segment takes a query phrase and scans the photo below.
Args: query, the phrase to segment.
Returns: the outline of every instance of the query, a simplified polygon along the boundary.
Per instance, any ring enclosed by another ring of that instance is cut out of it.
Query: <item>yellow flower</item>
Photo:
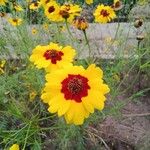
[[[29,9],[34,10],[38,9],[41,5],[41,2],[39,1],[35,1],[31,2],[31,4],[29,5]]]
[[[75,55],[75,50],[70,46],[63,47],[58,45],[59,44],[54,43],[50,43],[50,44],[46,46],[42,46],[38,45],[35,49],[33,49],[32,55],[30,57],[30,61],[34,63],[35,64],[37,68],[45,68],[48,72],[62,68],[64,68],[66,66],[71,65],[72,62]]]
[[[93,0],[86,0],[84,1],[88,4],[92,4],[93,2]]]
[[[5,6],[7,4],[4,4],[8,1],[6,0],[0,0],[0,7],[1,5]]]
[[[6,60],[2,60],[0,63],[0,67],[3,68],[5,66],[6,62]]]
[[[116,15],[113,9],[114,8],[112,8],[109,6],[105,6],[102,4],[103,5],[98,5],[98,6],[94,13],[95,19],[95,21],[101,23],[105,23],[109,22],[113,19],[116,18]]]
[[[43,25],[44,30],[48,30],[48,25],[49,24],[45,23]]]
[[[14,144],[8,149],[11,150],[19,150],[19,145],[18,144]]]
[[[9,18],[8,21],[11,25],[15,26],[19,26],[22,22],[22,19],[18,18]]]
[[[37,92],[36,91],[32,91],[29,95],[29,101],[31,101],[32,102],[35,98],[37,94]]]
[[[76,16],[80,16],[80,13],[82,9],[81,9],[79,5],[72,4],[66,3],[68,4],[65,4],[60,7],[60,11],[59,14],[62,18],[62,21],[68,20],[66,21],[71,23],[74,19]]]
[[[33,35],[38,33],[38,32],[36,28],[32,28],[32,33]]]
[[[54,21],[61,21],[62,19],[60,15],[59,16],[60,6],[54,1],[49,3],[45,6],[45,14],[49,20]]]
[[[43,101],[44,102],[49,104],[48,112],[52,113],[56,113],[57,112],[59,117],[64,115],[66,122],[70,124],[80,125],[83,124],[85,118],[89,118],[88,117],[90,113],[94,113],[94,109],[102,110],[104,107],[105,97],[104,95],[109,92],[109,89],[107,85],[103,83],[103,71],[99,68],[92,64],[86,69],[85,69],[81,66],[72,66],[66,67],[66,68],[61,70],[61,69],[46,75],[46,79],[47,81],[46,85],[44,89],[44,92],[41,97]]]
[[[61,26],[59,27],[61,32],[63,32],[67,29],[66,28],[65,26]]]
[[[81,17],[79,17],[75,19],[73,23],[73,24],[77,29],[82,30],[86,30],[88,27],[89,26],[88,23],[85,18]]]
[[[23,11],[23,9],[20,5],[14,4],[14,9],[19,12],[19,11]]]

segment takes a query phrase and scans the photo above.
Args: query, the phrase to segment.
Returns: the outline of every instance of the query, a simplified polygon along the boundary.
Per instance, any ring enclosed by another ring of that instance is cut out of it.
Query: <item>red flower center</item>
[[[103,17],[108,17],[109,16],[109,12],[108,14],[107,10],[102,9],[100,13],[100,15],[103,15]]]
[[[55,10],[54,6],[50,6],[48,9],[48,12],[51,13],[55,11]]]
[[[35,7],[38,7],[39,3],[37,2],[33,2]]]
[[[66,19],[69,18],[70,15],[69,15],[68,11],[62,10],[60,10],[59,14],[64,18]]]
[[[53,64],[54,64],[58,63],[56,62],[62,60],[62,56],[65,55],[60,51],[52,50],[48,50],[44,53],[43,57],[44,56],[46,60],[51,60],[52,65]]]
[[[13,22],[17,23],[18,21],[19,20],[14,18],[13,21]]]
[[[61,82],[62,86],[61,92],[63,93],[66,100],[75,100],[77,103],[82,102],[82,97],[84,97],[88,95],[88,89],[90,89],[90,86],[88,84],[88,79],[85,77],[78,74],[79,75],[76,75],[68,74],[68,77],[66,78]]]

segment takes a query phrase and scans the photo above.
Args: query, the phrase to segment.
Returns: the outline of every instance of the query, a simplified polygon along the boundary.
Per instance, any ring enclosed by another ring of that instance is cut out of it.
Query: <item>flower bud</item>
[[[81,17],[79,17],[75,19],[73,23],[73,24],[77,29],[82,30],[86,30],[88,27],[89,26],[88,23],[85,18]]]
[[[134,27],[137,28],[141,27],[143,24],[143,20],[141,19],[137,19],[134,23]]]

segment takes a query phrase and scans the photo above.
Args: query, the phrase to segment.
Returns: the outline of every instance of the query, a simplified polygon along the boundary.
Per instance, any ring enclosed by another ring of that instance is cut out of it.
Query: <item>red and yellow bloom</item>
[[[114,10],[112,10],[114,9],[109,6],[105,6],[102,4],[103,5],[98,5],[98,6],[94,13],[95,18],[95,22],[104,23],[110,22],[112,19],[116,18],[116,15]]]
[[[62,20],[61,16],[59,15],[60,7],[55,1],[53,1],[49,3],[45,6],[45,14],[49,20],[54,21],[56,21],[57,22]]]
[[[94,109],[102,110],[104,107],[105,97],[104,95],[109,92],[109,89],[107,85],[103,83],[103,73],[101,69],[92,64],[86,69],[85,69],[81,66],[69,66],[61,70],[61,69],[46,75],[46,79],[47,81],[46,85],[44,89],[44,92],[41,97],[44,102],[48,103],[49,107],[48,109],[50,113],[58,113],[59,117],[64,115],[66,122],[70,124],[71,123],[76,125],[80,125],[83,124],[85,117],[86,119],[89,115],[89,114],[94,112]]]
[[[79,5],[72,4],[68,3],[69,4],[65,4],[60,7],[60,11],[59,14],[62,18],[63,21],[67,20],[67,22],[72,22],[76,16],[80,16],[80,13],[82,9],[81,9]]]
[[[50,43],[50,44],[46,46],[42,46],[38,45],[33,51],[31,56],[30,57],[30,61],[34,63],[35,64],[37,68],[45,68],[47,72],[54,70],[60,69],[65,67],[66,66],[71,65],[72,62],[74,58],[75,54],[75,50],[70,46],[63,47],[58,45],[59,44],[54,43]]]
[[[20,149],[18,144],[14,144],[8,149],[11,150],[19,150]]]
[[[33,10],[37,10],[39,7],[40,9],[41,3],[40,1],[34,1],[30,3],[29,8],[29,9]]]
[[[18,18],[9,18],[8,21],[11,25],[16,26],[18,26],[22,24],[22,19]]]

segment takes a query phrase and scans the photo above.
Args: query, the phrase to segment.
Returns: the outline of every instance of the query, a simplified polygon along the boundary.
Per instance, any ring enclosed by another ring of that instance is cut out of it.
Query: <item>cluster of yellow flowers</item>
[[[50,21],[57,22],[68,21],[66,22],[72,23],[75,17],[80,16],[80,14],[82,10],[79,5],[74,4],[70,3],[65,3],[62,5],[61,5],[54,0],[45,0],[29,1],[27,0],[29,8],[30,9],[34,11],[38,10],[41,6],[42,7],[44,8],[44,12],[47,17]],[[114,4],[112,6],[108,6],[101,4],[99,4],[93,14],[95,18],[95,22],[104,23],[110,22],[112,19],[116,18],[116,13],[114,12],[122,8],[123,5],[122,4],[120,0],[114,0]],[[13,26],[17,26],[21,24],[22,23],[22,19],[16,17],[14,18],[9,18],[8,20]],[[18,11],[23,11],[23,9],[20,5],[16,4],[15,3],[13,7],[15,11],[20,12]],[[6,5],[4,4],[9,1],[5,0],[0,0],[0,5]],[[90,5],[91,4],[93,3],[93,0],[85,0],[86,3]],[[81,25],[81,20],[80,23]],[[81,28],[83,29],[82,26]],[[86,26],[87,28],[87,25]]]
[[[42,46],[38,45],[33,51],[30,57],[30,61],[34,63],[38,69],[44,68],[46,72],[46,80],[47,82],[44,89],[41,97],[44,103],[47,103],[49,106],[48,111],[51,113],[58,113],[59,117],[64,115],[65,119],[68,124],[72,123],[76,125],[80,125],[83,124],[85,118],[89,117],[89,114],[94,112],[94,109],[102,110],[104,107],[105,97],[104,95],[110,91],[107,85],[103,83],[103,73],[101,69],[95,66],[95,64],[91,64],[86,70],[81,66],[73,66],[73,62],[76,52],[71,46],[67,46],[63,47],[55,43],[51,43],[48,45]]]

